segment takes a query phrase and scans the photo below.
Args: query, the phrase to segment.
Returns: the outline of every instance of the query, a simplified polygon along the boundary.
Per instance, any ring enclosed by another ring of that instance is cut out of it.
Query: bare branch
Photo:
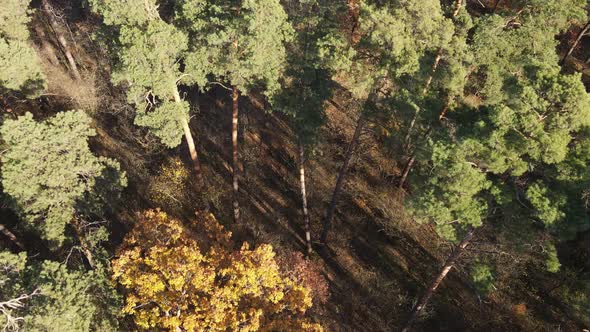
[[[16,298],[5,301],[0,303],[0,312],[4,316],[5,320],[5,324],[2,329],[2,332],[9,331],[18,331],[20,328],[19,323],[25,319],[22,317],[15,316],[13,311],[21,309],[25,307],[25,303],[24,302],[36,295],[40,295],[41,293],[40,289],[35,289],[32,293],[28,294],[23,294]]]
[[[219,82],[210,82],[210,84],[214,84],[219,85],[229,91],[232,91],[232,89]]]

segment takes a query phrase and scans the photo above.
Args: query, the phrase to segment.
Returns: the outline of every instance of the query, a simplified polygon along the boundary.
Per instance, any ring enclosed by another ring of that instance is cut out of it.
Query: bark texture
[[[188,120],[183,116],[180,121],[183,128],[183,132],[188,145],[189,151],[198,185],[202,188],[204,187],[204,179],[203,179],[201,166],[196,147],[192,134]],[[181,98],[177,88],[174,91],[174,98],[176,103],[181,103]]]
[[[239,199],[239,166],[238,133],[239,106],[238,102],[239,96],[239,91],[237,86],[232,86],[232,166],[233,188],[233,202],[234,222],[238,223],[240,219],[240,211],[238,197]]]
[[[60,28],[59,24],[56,19],[53,9],[48,0],[42,0],[42,7],[45,12],[51,26],[59,42],[62,47],[64,53],[69,64],[70,69],[77,80],[81,80],[81,76],[79,72],[78,68],[68,43],[64,35],[60,32]]]
[[[362,112],[357,122],[353,136],[347,148],[344,161],[339,171],[335,187],[323,227],[321,238],[321,242],[325,244],[326,243],[328,234],[331,228],[335,212],[338,199],[341,193],[347,171],[349,167],[352,156],[357,144],[363,128],[366,122],[366,116]]]
[[[302,208],[304,220],[305,236],[307,253],[309,256],[312,252],[311,234],[311,230],[310,219],[308,209],[306,192],[305,169],[305,151],[304,147],[300,142],[299,147],[299,167],[300,183],[302,203]]]
[[[11,231],[2,224],[0,224],[0,233],[1,233],[9,239],[18,247],[23,250],[25,250],[25,248],[24,246]]]
[[[452,252],[447,259],[439,273],[431,282],[412,310],[410,317],[401,332],[408,332],[411,326],[428,303],[436,290],[445,278],[467,246],[468,246],[474,235],[475,230],[471,229],[457,247]]]

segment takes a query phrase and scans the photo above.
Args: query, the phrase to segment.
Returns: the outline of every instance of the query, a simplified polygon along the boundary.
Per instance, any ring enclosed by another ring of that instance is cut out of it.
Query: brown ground
[[[169,151],[156,144],[154,138],[132,125],[132,110],[125,103],[121,91],[110,86],[104,53],[87,37],[92,30],[80,24],[74,28],[78,42],[76,52],[86,79],[84,84],[95,92],[96,99],[76,92],[64,68],[48,67],[52,94],[43,98],[41,104],[20,106],[16,113],[33,109],[38,116],[45,116],[57,109],[68,109],[96,105],[95,117],[98,136],[91,144],[96,153],[118,159],[129,178],[129,185],[124,194],[123,206],[113,217],[113,245],[119,242],[125,231],[133,221],[135,212],[148,208],[160,207],[188,219],[194,210],[202,207],[195,203],[205,196],[217,218],[235,233],[236,242],[271,243],[280,252],[305,249],[293,135],[284,116],[263,111],[264,103],[254,96],[241,97],[241,153],[243,164],[240,201],[243,213],[243,225],[232,225],[230,161],[230,101],[228,92],[219,87],[200,97],[193,91],[185,90],[185,98],[200,106],[191,123],[197,142],[209,188],[205,193],[176,193],[181,204],[167,207],[150,197],[150,185],[163,162],[178,155],[189,165],[186,145]],[[338,207],[329,246],[325,248],[316,243],[312,259],[319,263],[330,287],[331,296],[326,304],[314,308],[310,314],[323,324],[327,331],[396,331],[402,326],[413,304],[450,252],[451,246],[438,238],[430,226],[415,224],[403,211],[402,196],[392,181],[399,173],[398,166],[378,148],[369,126],[355,155]],[[532,280],[514,271],[512,287],[499,289],[487,298],[478,297],[467,275],[468,265],[479,253],[471,250],[443,283],[423,316],[415,325],[415,331],[570,331],[581,330],[581,325],[539,288],[531,287]],[[306,169],[313,238],[317,239],[346,145],[352,134],[357,113],[347,94],[339,90],[327,106],[328,124],[322,129],[321,138]],[[492,231],[484,229],[476,242],[486,243]]]
[[[327,304],[314,308],[311,314],[330,331],[396,331],[402,326],[414,302],[450,252],[451,246],[438,238],[430,226],[419,226],[405,216],[399,192],[391,182],[391,175],[398,175],[398,169],[377,148],[369,129],[363,136],[361,146],[355,156],[337,212],[334,228],[327,249],[316,243],[313,260],[319,262],[330,286],[331,296]],[[230,128],[229,95],[222,89],[217,89],[200,97],[200,110],[193,119],[192,126],[197,138],[209,188],[205,196],[214,202],[212,208],[219,220],[234,231],[236,242],[271,243],[280,252],[305,249],[293,135],[284,117],[265,112],[258,107],[263,104],[254,97],[241,97],[241,152],[244,169],[241,185],[242,226],[232,224],[231,199],[231,179],[229,170]],[[415,326],[418,331],[550,331],[564,319],[556,308],[539,303],[539,295],[524,292],[498,291],[486,299],[480,298],[470,284],[464,265],[459,265],[459,270],[453,270],[439,290],[424,316]],[[317,239],[346,143],[352,135],[355,111],[349,107],[346,93],[338,93],[327,109],[329,122],[322,130],[321,140],[307,168],[313,237]],[[126,200],[131,210],[157,206],[147,197],[139,197],[160,163],[162,153],[168,156],[181,156],[189,167],[185,145],[144,159],[136,155],[142,149],[130,149],[121,155],[121,148],[129,144],[109,135],[118,131],[121,119],[109,116],[109,127],[103,129],[97,146],[103,153],[118,158],[127,171],[131,181]],[[170,212],[188,217],[195,208],[189,199],[187,204]],[[132,222],[132,213],[119,214],[124,224]],[[536,312],[529,311],[529,305],[549,310]],[[129,168],[137,162],[144,163],[140,168]],[[186,97],[195,97],[195,92],[189,92]]]

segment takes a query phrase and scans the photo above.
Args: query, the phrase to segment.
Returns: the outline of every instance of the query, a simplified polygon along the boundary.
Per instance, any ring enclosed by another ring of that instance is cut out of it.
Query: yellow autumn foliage
[[[197,214],[197,218],[189,228],[158,210],[148,210],[125,239],[118,256],[113,262],[114,279],[126,289],[125,313],[133,315],[136,325],[142,329],[158,328],[173,331],[281,331],[322,331],[322,327],[305,318],[304,314],[312,305],[310,290],[280,274],[271,245],[263,245],[251,250],[246,242],[240,250],[231,250],[230,233],[226,231],[212,215]],[[190,229],[199,230],[198,234]]]

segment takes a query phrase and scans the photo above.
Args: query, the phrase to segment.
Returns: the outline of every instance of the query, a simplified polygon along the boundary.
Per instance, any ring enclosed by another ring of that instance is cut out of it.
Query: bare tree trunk
[[[443,49],[442,47],[438,49],[437,54],[435,58],[435,60],[431,68],[431,72],[429,77],[428,78],[422,92],[422,96],[426,95],[429,89],[439,65],[442,58],[443,53]]]
[[[299,167],[300,183],[302,202],[302,207],[304,219],[305,227],[305,232],[307,251],[307,255],[310,255],[312,253],[311,232],[310,219],[308,211],[307,198],[306,192],[305,171],[305,150],[303,144],[299,143]]]
[[[447,275],[458,259],[473,237],[475,230],[471,229],[457,247],[452,252],[445,262],[440,272],[432,281],[412,310],[410,317],[401,332],[407,332],[420,313],[426,306],[436,290]]]
[[[450,102],[447,102],[447,103],[439,115],[439,121],[442,121],[443,118],[445,118],[446,114],[448,111],[450,107]]]
[[[361,133],[366,121],[365,113],[360,114],[352,139],[347,148],[344,161],[340,169],[326,218],[324,221],[323,228],[321,235],[321,242],[325,244],[327,239],[328,234],[331,228],[338,199],[341,193],[347,171],[354,151],[359,139]]]
[[[201,166],[196,147],[191,131],[188,120],[184,116],[179,119],[183,128],[183,132],[188,145],[189,151],[193,165],[194,170],[198,185],[200,188],[204,188],[205,184],[203,178]],[[179,92],[175,86],[174,91],[174,98],[176,103],[180,103],[182,101]]]
[[[573,52],[582,38],[590,29],[590,22],[588,22],[582,29],[580,32],[577,36],[574,42],[566,54],[560,62],[562,65]]]
[[[232,158],[232,165],[233,187],[233,200],[234,222],[239,223],[240,219],[239,199],[239,161],[238,138],[238,134],[239,106],[238,102],[239,96],[239,91],[235,84],[232,88]]]
[[[405,183],[410,172],[411,168],[412,168],[416,158],[416,152],[415,150],[408,160],[406,164],[402,173],[398,187],[401,189],[405,186]]]
[[[76,234],[80,242],[80,244],[82,251],[86,257],[91,268],[94,269],[96,265],[94,260],[93,255],[89,248],[85,235],[80,224],[80,222],[76,216],[72,221],[72,224],[74,228]]]
[[[425,96],[430,88],[435,74],[440,64],[442,57],[444,51],[442,47],[438,49],[436,57],[434,62],[431,68],[431,72],[422,91],[422,96]],[[404,150],[409,149],[411,136],[416,121],[419,113],[420,109],[416,109],[414,116],[410,124],[408,131],[404,140]],[[452,19],[455,19],[459,13],[461,9],[463,4],[463,0],[455,0],[455,8],[452,14]]]
[[[398,183],[398,188],[402,189],[404,187],[407,180],[409,174],[415,162],[417,153],[416,148],[415,148],[403,169],[399,184]],[[430,126],[421,139],[424,140],[428,138],[432,130],[432,126]]]
[[[452,14],[452,19],[455,19],[458,15],[463,5],[463,1],[465,0],[456,0],[455,3],[455,8]]]
[[[25,250],[25,248],[24,246],[11,231],[2,224],[0,224],[0,233],[4,234],[5,236],[11,240],[14,244],[20,248],[20,249]]]
[[[52,6],[49,4],[48,0],[42,0],[42,5],[45,12],[52,28],[57,38],[63,49],[65,55],[68,61],[70,68],[73,72],[74,76],[77,80],[81,80],[81,78],[77,65],[68,45],[67,41],[63,34],[59,30],[59,25],[55,17]]]
[[[197,152],[194,140],[191,131],[188,120],[184,117],[182,117],[181,122],[183,129],[184,135],[188,145],[189,151],[193,165],[193,167],[198,184],[203,188],[205,184],[204,183],[200,161]]]
[[[43,28],[39,26],[35,26],[35,32],[39,39],[41,44],[41,48],[43,52],[47,57],[52,65],[56,66],[59,65],[59,61],[57,56],[53,47],[48,41],[48,39]]]

